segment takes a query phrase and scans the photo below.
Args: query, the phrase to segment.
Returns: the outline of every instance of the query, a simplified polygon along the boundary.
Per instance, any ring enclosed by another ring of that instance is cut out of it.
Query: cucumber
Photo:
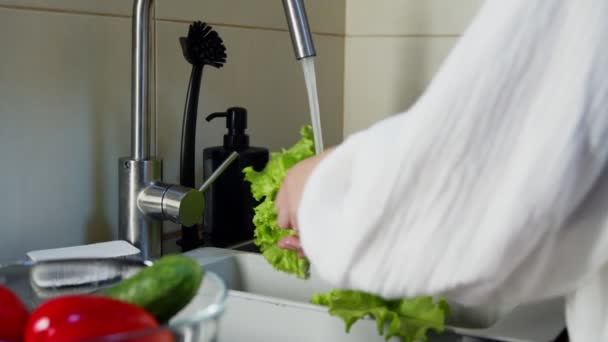
[[[197,293],[201,283],[204,271],[196,261],[188,257],[179,255],[164,256],[149,267],[144,269],[135,275],[104,291],[102,295],[121,300],[140,306],[154,316],[161,324],[166,322],[189,303]]]

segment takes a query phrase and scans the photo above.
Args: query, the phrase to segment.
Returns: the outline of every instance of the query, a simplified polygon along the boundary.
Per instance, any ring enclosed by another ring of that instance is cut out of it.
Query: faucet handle
[[[209,186],[219,177],[238,156],[238,152],[234,151],[214,172],[204,183],[199,190],[178,185],[168,184],[160,182],[154,182],[139,193],[137,200],[137,206],[146,216],[160,220],[168,220],[187,227],[193,226],[201,221],[204,209],[204,193]]]
[[[202,218],[204,209],[204,195],[198,190],[177,185],[172,185],[166,190],[162,203],[162,208],[165,218],[171,221],[187,227],[190,227],[200,222]]]
[[[199,189],[200,193],[204,193],[211,185],[238,157],[240,153],[233,151],[220,165],[209,177],[202,185]]]
[[[154,183],[142,191],[138,198],[138,206],[141,211],[147,215],[153,217],[163,220],[168,220],[187,227],[193,226],[202,220],[204,205],[204,195],[198,190],[177,185],[173,185],[161,183]]]

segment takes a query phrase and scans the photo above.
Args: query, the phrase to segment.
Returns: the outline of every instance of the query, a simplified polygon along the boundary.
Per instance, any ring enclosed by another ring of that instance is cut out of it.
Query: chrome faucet
[[[134,0],[132,34],[132,87],[131,156],[119,159],[119,238],[127,241],[140,249],[142,258],[151,259],[160,257],[162,253],[162,224],[165,219],[186,226],[193,226],[201,220],[203,209],[203,196],[200,190],[162,183],[162,161],[155,158],[151,152],[151,124],[149,79],[150,29],[153,0]],[[300,59],[316,55],[309,27],[303,0],[282,0],[293,44],[296,58]]]
[[[313,43],[312,36],[309,26],[305,6],[303,0],[283,0],[284,9],[295,53],[297,59],[301,59],[316,56],[315,48]]]

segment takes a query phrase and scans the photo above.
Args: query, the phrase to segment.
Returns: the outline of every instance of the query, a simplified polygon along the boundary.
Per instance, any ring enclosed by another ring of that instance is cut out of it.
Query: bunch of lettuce
[[[377,296],[361,292],[346,290],[336,290],[323,294],[314,294],[311,303],[328,307],[330,315],[341,317],[346,325],[347,333],[355,322],[365,317],[373,317],[376,321],[379,334],[385,336],[386,340],[392,337],[399,337],[404,342],[427,341],[427,332],[431,329],[439,333],[444,330],[445,320],[450,312],[447,302],[443,300],[434,301],[432,297],[420,297],[412,299],[386,300]],[[263,170],[259,172],[250,167],[244,169],[245,179],[251,183],[251,191],[255,199],[262,202],[255,208],[253,222],[255,226],[255,242],[268,262],[277,270],[305,279],[309,277],[309,264],[306,259],[298,257],[296,252],[279,248],[278,241],[295,232],[280,228],[277,224],[277,215],[275,207],[275,199],[288,170],[298,162],[314,155],[315,151],[312,128],[305,125],[300,131],[301,139],[292,147],[271,154],[269,161]]]
[[[435,301],[430,296],[423,296],[412,299],[386,300],[380,297],[362,292],[347,290],[336,290],[323,294],[314,294],[311,303],[328,307],[331,315],[340,317],[345,323],[347,332],[349,332],[352,325],[360,319],[369,316],[376,320],[378,333],[384,336],[386,341],[392,337],[398,337],[404,342],[426,341],[428,332],[431,329],[438,333],[444,332],[446,317],[451,313],[448,303],[442,299]]]
[[[255,227],[254,242],[260,249],[267,261],[276,269],[291,274],[303,279],[309,278],[309,264],[306,259],[298,257],[296,252],[279,248],[278,241],[289,235],[294,234],[293,230],[285,230],[277,225],[277,214],[275,208],[275,199],[279,189],[288,170],[298,162],[314,155],[315,151],[312,130],[311,126],[305,126],[300,130],[301,140],[288,149],[272,153],[268,162],[264,169],[259,172],[250,167],[244,168],[245,179],[251,183],[251,191],[254,198],[258,201],[263,200],[255,209],[255,214],[253,220]]]

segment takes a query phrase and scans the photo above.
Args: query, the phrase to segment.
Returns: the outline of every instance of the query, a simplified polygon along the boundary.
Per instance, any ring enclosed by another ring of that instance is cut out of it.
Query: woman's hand
[[[278,225],[285,229],[293,229],[297,233],[299,229],[297,213],[305,185],[310,175],[316,167],[333,149],[328,149],[325,152],[302,161],[289,170],[277,195],[276,202],[276,208],[278,215]],[[292,235],[281,240],[277,245],[281,248],[297,251],[300,257],[304,257],[304,253],[301,246],[298,235]]]

